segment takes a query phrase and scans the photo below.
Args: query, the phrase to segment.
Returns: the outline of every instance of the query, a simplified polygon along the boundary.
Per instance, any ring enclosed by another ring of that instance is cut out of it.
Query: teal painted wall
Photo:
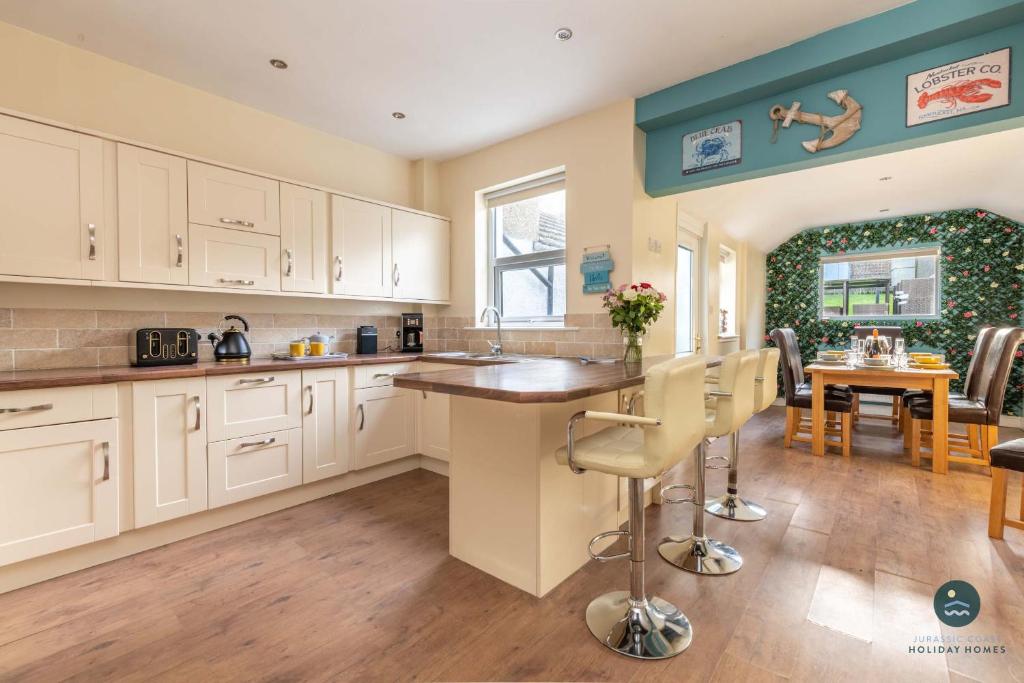
[[[1024,125],[1024,21],[914,54],[722,109],[647,131],[645,189],[651,196],[659,196],[910,148]],[[908,74],[1005,47],[1012,47],[1010,106],[907,128],[905,124],[905,79]],[[838,147],[813,154],[806,152],[799,142],[816,138],[816,127],[797,124],[780,132],[778,143],[771,144],[772,124],[767,112],[775,103],[788,107],[795,99],[801,102],[803,111],[837,115],[842,110],[826,97],[828,91],[844,88],[864,107],[862,127],[852,139]],[[743,162],[738,165],[684,177],[681,172],[681,141],[684,134],[738,119],[743,121]],[[644,128],[666,119],[664,101],[656,108],[642,100],[637,103],[638,125]],[[686,111],[701,111],[696,104]],[[955,160],[951,160],[951,170],[955,170]]]

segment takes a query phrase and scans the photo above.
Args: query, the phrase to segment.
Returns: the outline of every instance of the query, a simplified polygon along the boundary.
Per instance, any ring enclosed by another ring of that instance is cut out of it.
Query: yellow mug
[[[310,341],[310,356],[322,356],[326,355],[327,351],[327,345],[322,342]]]
[[[293,357],[304,357],[306,354],[306,345],[304,340],[299,340],[290,342],[289,347],[289,355]]]

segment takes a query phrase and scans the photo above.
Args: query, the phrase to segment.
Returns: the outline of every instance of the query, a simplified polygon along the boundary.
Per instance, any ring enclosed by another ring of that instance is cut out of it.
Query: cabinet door
[[[118,472],[117,419],[95,421],[13,430],[0,433],[0,539],[0,566],[118,535]]]
[[[394,265],[394,297],[402,299],[418,299],[434,301],[444,301],[449,299],[449,222],[440,219],[399,210],[392,210],[392,246]]]
[[[298,186],[282,183],[280,187],[281,201],[281,222],[282,274],[281,287],[282,291],[326,293],[327,251],[327,202],[325,193]]]
[[[349,368],[325,368],[302,371],[304,405],[303,410],[303,482],[308,483],[345,473],[349,470],[350,441],[349,436],[350,415],[349,408]]]
[[[0,233],[3,237],[0,253],[0,274],[66,278],[102,279],[104,246],[103,175],[102,143],[100,139],[0,115]]]
[[[211,509],[293,487],[302,484],[302,430],[298,428],[289,430],[240,438],[210,444],[208,448],[209,480],[209,501]]]
[[[280,235],[279,182],[274,180],[192,161],[187,162],[188,183],[188,209],[190,222],[272,235]]]
[[[188,285],[188,237],[186,163],[184,159],[119,143],[117,147],[119,276],[122,281]]]
[[[133,383],[133,435],[135,526],[141,527],[198,512],[207,509],[207,492],[206,431],[203,410],[205,406],[206,383],[204,377],[140,382]]]
[[[338,294],[384,297],[392,296],[393,287],[391,209],[373,203],[332,195],[332,292]]]
[[[280,239],[276,237],[192,224],[189,228],[189,281],[191,285],[244,289],[280,291]]]
[[[207,393],[209,404],[208,438],[210,442],[300,427],[301,423],[300,394],[301,374],[298,370],[277,373],[213,376],[207,378]]]
[[[450,456],[450,395],[432,392],[420,392],[420,398],[418,402],[418,426],[417,439],[418,445],[417,452],[447,462]]]
[[[408,456],[415,452],[415,410],[412,392],[392,387],[377,387],[353,391],[356,404],[353,412],[354,450],[354,469],[360,469]]]

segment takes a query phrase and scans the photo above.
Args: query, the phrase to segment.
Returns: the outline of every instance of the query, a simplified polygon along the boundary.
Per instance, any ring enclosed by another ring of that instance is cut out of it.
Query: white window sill
[[[566,331],[574,331],[580,329],[579,327],[558,325],[512,323],[508,324],[503,323],[501,327],[502,331],[509,330],[543,330]],[[484,330],[497,331],[497,326],[480,326],[470,326],[463,328],[466,330]]]

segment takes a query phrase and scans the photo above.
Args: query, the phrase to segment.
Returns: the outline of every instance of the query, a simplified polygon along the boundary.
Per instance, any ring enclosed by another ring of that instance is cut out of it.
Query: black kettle
[[[251,348],[243,332],[233,325],[221,334],[212,332],[207,336],[214,348],[214,357],[217,362],[248,363],[251,356]],[[248,322],[239,315],[227,315],[223,320],[239,320],[243,325],[245,333],[250,330]]]

